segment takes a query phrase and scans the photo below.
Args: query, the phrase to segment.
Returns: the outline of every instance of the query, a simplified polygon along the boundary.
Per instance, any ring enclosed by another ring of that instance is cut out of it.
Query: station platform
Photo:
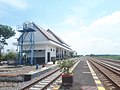
[[[82,57],[81,59],[80,57],[80,61],[74,69],[73,72],[73,83],[72,87],[66,86],[67,87],[63,86],[59,86],[61,87],[57,90],[105,90],[105,89],[102,84],[100,80],[98,78],[90,65],[86,59],[87,58]]]

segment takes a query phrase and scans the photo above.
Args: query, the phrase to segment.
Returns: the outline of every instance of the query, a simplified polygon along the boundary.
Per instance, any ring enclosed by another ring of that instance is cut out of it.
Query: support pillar
[[[59,58],[60,60],[60,47],[58,50]]]
[[[62,49],[60,49],[60,59],[62,59]]]
[[[65,56],[64,53],[64,49],[63,51],[63,60]]]

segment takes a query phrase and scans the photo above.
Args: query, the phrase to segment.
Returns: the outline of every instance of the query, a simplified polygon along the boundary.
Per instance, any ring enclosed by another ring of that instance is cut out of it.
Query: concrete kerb
[[[47,72],[52,69],[58,66],[56,65],[51,65],[53,66],[46,67],[40,68],[42,69],[38,69],[35,71],[31,71],[28,73],[24,74],[24,81],[28,81],[43,74],[46,72]]]

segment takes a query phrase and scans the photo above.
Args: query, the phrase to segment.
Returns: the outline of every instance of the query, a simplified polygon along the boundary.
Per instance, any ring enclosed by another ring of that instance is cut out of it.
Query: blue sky
[[[77,51],[80,54],[92,54],[90,53],[97,54],[120,54],[120,36],[119,38],[120,32],[120,0],[69,0],[0,0],[0,24],[10,25],[11,26],[15,29],[16,25],[22,24],[25,21],[32,21],[39,25],[45,29],[49,29],[51,30],[59,36],[67,43],[71,46],[72,49]],[[4,48],[8,49],[13,49],[17,48],[11,45],[19,35],[18,32],[15,37],[10,38],[8,41],[9,45]]]

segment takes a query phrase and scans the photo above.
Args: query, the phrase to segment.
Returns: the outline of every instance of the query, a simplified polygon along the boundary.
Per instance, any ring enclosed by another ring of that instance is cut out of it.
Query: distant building
[[[73,56],[73,51],[68,44],[67,44],[59,37],[50,30],[48,29],[49,30],[45,30],[39,26],[32,22],[33,27],[35,31],[34,33],[33,31],[34,35],[34,40],[35,44],[34,49],[34,56],[36,59],[36,63],[38,63],[38,64],[50,62],[52,60],[57,59],[61,59],[71,57]],[[26,42],[23,47],[23,50],[26,50],[24,51],[28,50],[29,46],[28,42],[27,44]],[[30,56],[30,54],[28,53],[26,53],[26,58],[29,58]],[[26,40],[24,41],[27,41],[27,38],[25,38]],[[21,36],[18,38],[21,39]]]
[[[77,52],[75,51],[73,51],[73,57],[76,57],[77,56]]]

